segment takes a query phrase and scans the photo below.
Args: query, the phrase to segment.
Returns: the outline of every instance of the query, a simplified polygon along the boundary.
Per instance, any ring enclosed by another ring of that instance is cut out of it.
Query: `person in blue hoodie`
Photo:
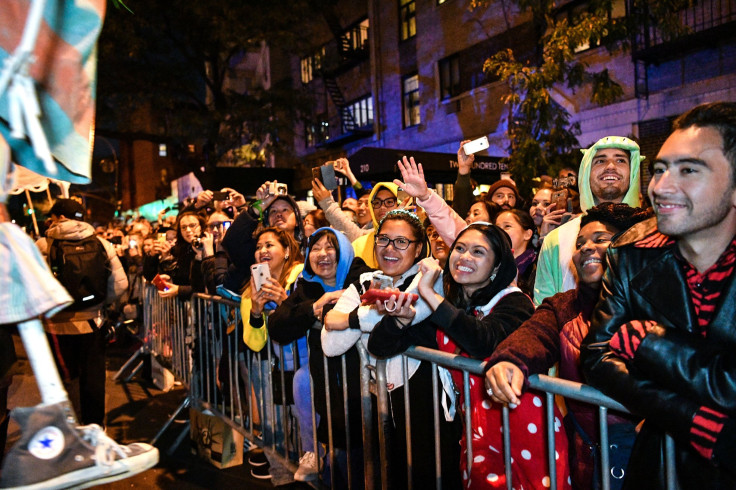
[[[304,452],[294,479],[306,481],[318,478],[318,460],[313,437],[309,375],[311,374],[315,392],[314,400],[318,424],[318,441],[327,442],[327,409],[322,346],[320,337],[323,315],[340,297],[345,286],[357,280],[361,274],[371,270],[360,257],[355,257],[350,241],[342,233],[327,227],[319,229],[309,238],[304,269],[291,294],[269,317],[268,332],[272,340],[282,345],[297,341],[306,335],[310,346],[308,369],[303,364],[294,375],[293,388],[302,445]],[[334,447],[346,450],[345,436],[346,426],[344,414],[342,385],[348,384],[349,410],[351,414],[349,426],[354,448],[361,445],[359,358],[356,348],[352,348],[346,355],[348,379],[343,381],[340,357],[328,359],[328,370]],[[336,481],[337,487],[343,486]]]

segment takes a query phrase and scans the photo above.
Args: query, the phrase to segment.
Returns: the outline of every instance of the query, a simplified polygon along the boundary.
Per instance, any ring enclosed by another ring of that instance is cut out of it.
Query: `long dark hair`
[[[449,302],[457,307],[467,311],[474,307],[487,305],[496,294],[510,285],[516,277],[517,273],[516,263],[512,252],[510,239],[506,233],[497,226],[486,223],[477,222],[466,227],[457,237],[450,248],[450,254],[446,263],[443,276],[445,296]],[[459,239],[469,230],[476,230],[482,233],[490,245],[495,258],[492,270],[497,270],[495,278],[487,285],[477,290],[467,300],[463,293],[462,286],[457,283],[452,276],[450,268],[450,259]]]
[[[191,216],[195,217],[198,221],[200,226],[200,232],[203,233],[206,225],[206,218],[201,214],[194,211],[185,211],[178,214],[175,225],[177,235],[176,240],[176,244],[173,249],[172,254],[177,259],[185,255],[194,255],[195,253],[192,248],[191,243],[187,243],[184,239],[180,227],[180,222],[184,217]]]

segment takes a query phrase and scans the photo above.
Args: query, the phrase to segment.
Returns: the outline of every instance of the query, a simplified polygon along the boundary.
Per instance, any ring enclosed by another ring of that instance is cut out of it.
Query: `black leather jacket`
[[[736,488],[736,466],[733,437],[728,436],[734,430],[732,419],[727,423],[717,442],[712,461],[708,462],[689,446],[689,432],[695,412],[703,405],[721,411],[733,419],[736,413],[736,283],[730,279],[714,318],[708,328],[707,339],[692,331],[697,322],[687,288],[684,272],[675,255],[675,244],[653,248],[641,248],[635,244],[656,233],[656,219],[652,218],[635,226],[621,235],[610,247],[607,256],[608,267],[603,282],[600,300],[593,315],[590,331],[581,348],[582,365],[588,382],[646,419],[631,457],[626,482],[627,488],[662,488],[664,473],[662,454],[664,432],[671,434],[676,441],[678,484],[683,488]],[[609,351],[608,341],[621,325],[630,320],[655,320],[661,328],[658,332],[647,335],[641,343],[632,362],[626,362]]]

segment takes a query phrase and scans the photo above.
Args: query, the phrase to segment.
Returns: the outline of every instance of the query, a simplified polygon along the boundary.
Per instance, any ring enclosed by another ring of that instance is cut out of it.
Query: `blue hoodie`
[[[324,283],[320,277],[307,271],[306,267],[309,262],[309,255],[311,247],[307,247],[306,252],[305,267],[301,275],[302,279],[309,282],[316,282],[320,284],[325,292],[330,292],[342,289],[354,258],[354,251],[351,243],[345,235],[328,227],[323,227],[313,232],[315,234],[322,230],[328,230],[336,236],[338,241],[339,251],[335,286],[330,286]],[[303,366],[308,362],[307,352],[308,354],[306,336],[297,340],[297,344],[300,360],[300,365]],[[284,346],[284,365],[286,370],[294,370],[292,347],[289,344]],[[277,357],[281,357],[278,347],[280,344],[274,341],[274,345]]]
[[[336,236],[339,248],[338,262],[337,266],[335,286],[329,286],[318,276],[312,273],[308,272],[307,267],[309,260],[310,247],[308,246],[306,252],[305,267],[302,273],[302,278],[306,281],[319,283],[325,292],[330,292],[343,289],[345,281],[354,258],[354,251],[351,243],[344,234],[328,227],[322,227],[314,232],[312,236],[323,230],[327,230]]]

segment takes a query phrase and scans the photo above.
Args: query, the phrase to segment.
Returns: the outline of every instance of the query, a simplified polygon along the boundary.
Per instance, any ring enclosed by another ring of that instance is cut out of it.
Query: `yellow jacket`
[[[243,323],[243,340],[248,347],[255,352],[260,352],[265,346],[268,340],[267,323],[268,314],[263,312],[264,323],[260,328],[251,326],[250,321],[250,314],[252,305],[251,300],[250,289],[242,296],[240,308],[241,310],[241,316]],[[303,269],[305,263],[298,263],[293,266],[287,276],[284,288],[288,291],[296,281]]]
[[[356,257],[362,258],[367,265],[376,270],[378,266],[375,255],[375,234],[379,224],[374,212],[371,202],[378,191],[384,188],[390,191],[396,197],[398,193],[398,186],[389,182],[379,182],[373,188],[369,197],[369,211],[371,215],[373,223],[373,231],[354,240],[352,244]]]

